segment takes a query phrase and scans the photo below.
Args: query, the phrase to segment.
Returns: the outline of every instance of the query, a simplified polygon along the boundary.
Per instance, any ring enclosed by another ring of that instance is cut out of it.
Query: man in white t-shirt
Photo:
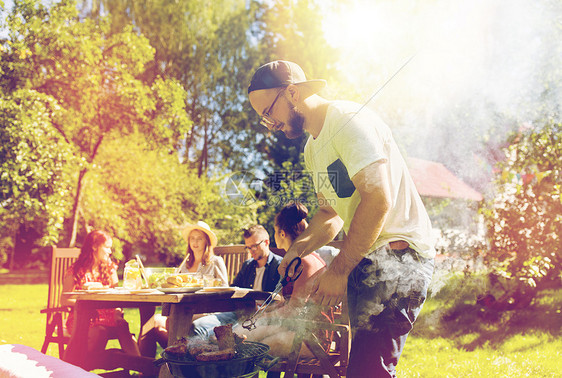
[[[326,271],[316,281],[312,290],[313,298],[322,305],[337,305],[347,295],[353,338],[347,377],[392,377],[396,375],[396,366],[408,334],[424,302],[433,270],[434,247],[431,238],[431,224],[423,204],[388,126],[370,110],[356,103],[341,101],[329,101],[316,94],[327,84],[322,80],[306,80],[305,74],[297,64],[285,61],[275,61],[261,66],[254,74],[248,90],[251,105],[261,117],[260,123],[272,131],[282,131],[289,138],[300,137],[306,130],[310,135],[304,150],[307,169],[311,171],[319,203],[319,209],[311,221],[309,226],[291,245],[278,269],[283,276],[288,263],[296,256],[307,255],[332,240],[342,227],[346,234],[343,246]]]

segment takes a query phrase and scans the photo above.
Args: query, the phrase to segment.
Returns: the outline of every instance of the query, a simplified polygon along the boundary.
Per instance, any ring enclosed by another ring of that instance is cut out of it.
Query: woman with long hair
[[[87,235],[82,246],[80,254],[77,260],[66,272],[63,282],[63,290],[68,292],[78,290],[88,289],[93,282],[106,287],[114,287],[118,285],[117,264],[111,259],[112,237],[104,231],[94,230]],[[116,335],[124,352],[133,355],[141,355],[134,337],[130,332],[128,323],[123,317],[123,309],[115,308],[97,310],[97,317],[91,320],[88,337],[88,350],[103,350],[111,337]],[[75,312],[71,311],[66,324],[68,331],[72,332]],[[63,305],[73,306],[76,300],[63,300]]]
[[[200,221],[193,225],[189,225],[183,230],[182,234],[188,245],[185,259],[182,262],[179,267],[180,273],[195,272],[204,275],[211,275],[216,279],[221,280],[221,286],[228,286],[228,276],[226,267],[223,258],[214,254],[214,248],[217,244],[217,237],[211,230],[207,223]]]

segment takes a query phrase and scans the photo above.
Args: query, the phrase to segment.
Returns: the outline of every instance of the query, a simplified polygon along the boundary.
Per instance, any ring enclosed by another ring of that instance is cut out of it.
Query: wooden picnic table
[[[173,342],[179,338],[188,336],[194,314],[203,313],[231,311],[243,309],[254,310],[257,300],[265,300],[271,293],[247,289],[233,288],[217,289],[209,288],[190,293],[163,293],[156,291],[149,293],[131,293],[121,288],[117,288],[106,291],[91,291],[69,292],[62,294],[68,299],[76,299],[74,328],[66,351],[63,360],[88,370],[99,368],[110,370],[120,367],[127,368],[131,366],[139,367],[141,371],[154,371],[151,358],[131,356],[122,354],[117,358],[111,358],[111,354],[106,351],[94,354],[88,351],[87,341],[90,320],[95,316],[97,309],[108,308],[139,308],[141,316],[141,326],[139,338],[150,329],[147,325],[154,314],[156,306],[163,304],[169,304],[169,318],[168,343]],[[164,365],[160,372],[160,377],[167,376],[169,372]]]

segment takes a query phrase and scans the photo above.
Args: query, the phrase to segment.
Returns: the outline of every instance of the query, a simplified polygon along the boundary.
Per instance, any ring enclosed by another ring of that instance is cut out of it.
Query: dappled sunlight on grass
[[[410,336],[398,367],[398,374],[405,377],[517,377],[523,376],[542,377],[559,377],[559,364],[562,347],[561,333],[562,319],[560,312],[562,305],[562,290],[556,289],[540,291],[531,304],[524,309],[498,311],[475,304],[477,295],[483,293],[481,277],[465,277],[461,274],[453,274],[447,285],[441,285],[440,290],[427,300]]]
[[[468,333],[470,334],[461,335],[459,338],[459,344],[464,345],[474,342],[479,336],[478,334],[474,333]]]
[[[560,352],[562,345],[560,341],[544,335],[533,340],[529,340],[532,344],[525,348],[525,339],[520,339],[515,343],[523,348],[516,351],[510,341],[498,348],[493,348],[487,345],[470,351],[460,349],[454,340],[442,338],[429,339],[413,337],[409,338],[398,367],[399,376],[408,377],[519,377],[523,376],[542,377],[558,377]],[[542,343],[535,343],[540,339]]]
[[[500,349],[504,352],[508,353],[525,352],[531,349],[533,349],[550,342],[555,341],[555,339],[546,334],[542,333],[534,334],[516,335],[507,340],[501,345]]]

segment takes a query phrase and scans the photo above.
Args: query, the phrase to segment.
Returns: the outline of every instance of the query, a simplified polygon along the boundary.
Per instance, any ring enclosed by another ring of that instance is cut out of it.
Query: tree
[[[240,241],[240,229],[255,221],[256,213],[255,208],[242,208],[229,201],[222,191],[222,181],[220,177],[214,178],[198,177],[196,170],[187,171],[176,154],[171,154],[164,148],[150,148],[143,134],[138,133],[124,138],[113,140],[105,144],[100,150],[96,164],[92,168],[86,180],[87,190],[84,194],[81,218],[84,223],[84,228],[103,228],[120,237],[124,245],[123,252],[126,258],[138,254],[144,256],[151,261],[164,260],[171,264],[180,262],[185,255],[186,245],[181,236],[181,231],[186,223],[193,223],[199,220],[204,220],[216,231],[221,244],[236,243]]]
[[[175,78],[187,88],[187,109],[194,124],[185,142],[184,159],[187,166],[197,169],[199,175],[213,176],[225,172],[246,172],[253,177],[265,177],[261,192],[254,191],[251,195],[264,200],[259,221],[273,230],[273,216],[286,202],[303,196],[292,198],[287,189],[307,185],[291,181],[296,178],[305,180],[301,152],[306,137],[290,141],[281,132],[277,135],[267,132],[258,122],[258,117],[250,107],[247,96],[247,86],[254,71],[260,65],[273,59],[289,59],[299,62],[311,77],[334,77],[332,66],[334,52],[324,40],[317,4],[307,0],[274,2],[226,0],[215,2],[210,9],[205,1],[182,2],[118,0],[114,1],[101,1],[103,8],[94,1],[92,6],[85,2],[83,13],[98,18],[102,8],[110,15],[114,29],[131,22],[150,40],[155,49],[155,59],[147,71],[148,76],[162,75]],[[309,186],[306,201],[314,210],[314,190]],[[286,161],[291,171],[287,171]]]
[[[559,282],[562,260],[560,252],[562,247],[562,198],[561,194],[562,184],[562,124],[552,119],[547,119],[530,128],[521,130],[510,137],[509,144],[505,149],[505,159],[498,164],[496,176],[496,193],[493,199],[488,202],[483,210],[489,234],[489,252],[485,257],[487,262],[493,266],[496,274],[509,280],[516,290],[523,291],[533,289],[549,282]]]
[[[68,244],[72,246],[76,239],[78,222],[86,175],[94,164],[101,146],[107,141],[140,132],[155,145],[167,145],[170,151],[174,151],[189,129],[190,122],[183,108],[184,91],[178,83],[155,76],[149,83],[142,80],[145,65],[153,59],[154,52],[147,40],[128,26],[112,34],[107,20],[78,20],[76,2],[68,0],[62,1],[49,8],[34,0],[16,1],[7,22],[9,34],[8,40],[3,44],[0,84],[5,94],[21,88],[37,91],[55,99],[61,108],[59,117],[50,121],[64,141],[79,156],[71,220],[68,224]]]
[[[282,1],[260,3],[261,7],[254,34],[258,41],[258,49],[266,54],[263,61],[259,62],[253,67],[252,72],[260,65],[266,62],[278,59],[294,61],[301,66],[309,78],[321,78],[328,79],[331,85],[337,86],[337,71],[334,67],[337,55],[336,51],[325,40],[319,3],[311,0],[280,0]],[[306,171],[302,152],[308,135],[292,140],[286,138],[282,132],[274,133],[269,132],[259,124],[257,132],[265,136],[257,145],[257,150],[267,157],[269,164],[261,169],[266,173],[265,185],[266,191],[259,197],[264,199],[264,206],[259,209],[261,223],[272,232],[275,214],[290,201],[299,201],[306,204],[312,216],[317,208],[315,192],[310,175]],[[252,118],[257,125],[257,118]]]
[[[191,124],[186,107],[187,93],[179,82],[165,72],[154,71],[163,64],[153,60],[154,51],[146,39],[127,23],[115,23],[104,17],[80,19],[74,1],[63,1],[49,7],[37,0],[17,1],[4,26],[9,37],[1,43],[0,84],[4,95],[2,99],[3,121],[14,126],[1,131],[12,144],[7,144],[0,162],[13,182],[3,181],[2,215],[11,211],[12,218],[4,217],[3,226],[10,219],[28,234],[31,249],[48,230],[45,224],[51,221],[55,226],[39,244],[70,242],[95,228],[105,229],[112,233],[116,245],[127,257],[139,252],[152,260],[158,257],[171,263],[185,252],[185,244],[179,233],[186,223],[204,219],[216,230],[221,243],[241,242],[241,229],[256,222],[256,205],[243,208],[228,200],[223,191],[223,177],[217,172],[202,176],[185,161],[185,143]],[[50,198],[25,189],[17,191],[22,170],[9,161],[19,146],[24,155],[35,148],[37,155],[28,155],[27,167],[37,168],[47,160],[55,166],[46,165],[44,174],[52,180],[43,184],[40,176],[27,175],[32,185],[48,187]],[[33,106],[15,108],[15,94],[20,93],[42,100]],[[25,133],[38,123],[53,138],[29,138]],[[0,245],[13,246],[5,241],[13,238],[8,228],[2,227]],[[38,209],[27,217],[24,213],[28,196]],[[64,199],[54,211],[48,204],[60,198]],[[196,142],[191,149],[197,152],[202,146]],[[65,174],[57,174],[59,165]],[[223,82],[223,91],[230,92]],[[233,111],[227,105],[225,113]],[[202,13],[209,13],[201,5]],[[55,159],[55,151],[62,155]],[[67,224],[66,232],[60,229]]]
[[[74,158],[71,150],[62,137],[52,125],[52,120],[57,119],[60,107],[52,97],[35,91],[22,89],[0,98],[0,223],[2,231],[0,236],[8,240],[0,254],[6,256],[9,250],[18,252],[12,255],[18,257],[18,261],[10,260],[11,266],[27,257],[25,245],[35,241],[24,237],[27,229],[34,228],[44,230],[41,236],[44,244],[56,242],[66,214],[70,207],[71,172],[68,168],[72,166]]]
[[[182,155],[186,166],[196,168],[199,176],[213,176],[214,172],[225,169],[238,170],[251,165],[247,156],[261,137],[248,120],[248,106],[246,89],[256,61],[261,61],[261,55],[253,44],[250,32],[259,4],[237,0],[226,0],[214,1],[211,8],[208,1],[188,1],[172,2],[161,0],[151,1],[119,0],[105,1],[101,0],[90,7],[85,1],[84,13],[96,20],[102,9],[110,15],[112,28],[118,29],[127,24],[133,23],[138,31],[148,38],[155,51],[155,59],[150,62],[144,75],[147,81],[159,76],[176,79],[187,90],[186,111],[194,123],[182,145]],[[100,2],[104,7],[95,5]]]

